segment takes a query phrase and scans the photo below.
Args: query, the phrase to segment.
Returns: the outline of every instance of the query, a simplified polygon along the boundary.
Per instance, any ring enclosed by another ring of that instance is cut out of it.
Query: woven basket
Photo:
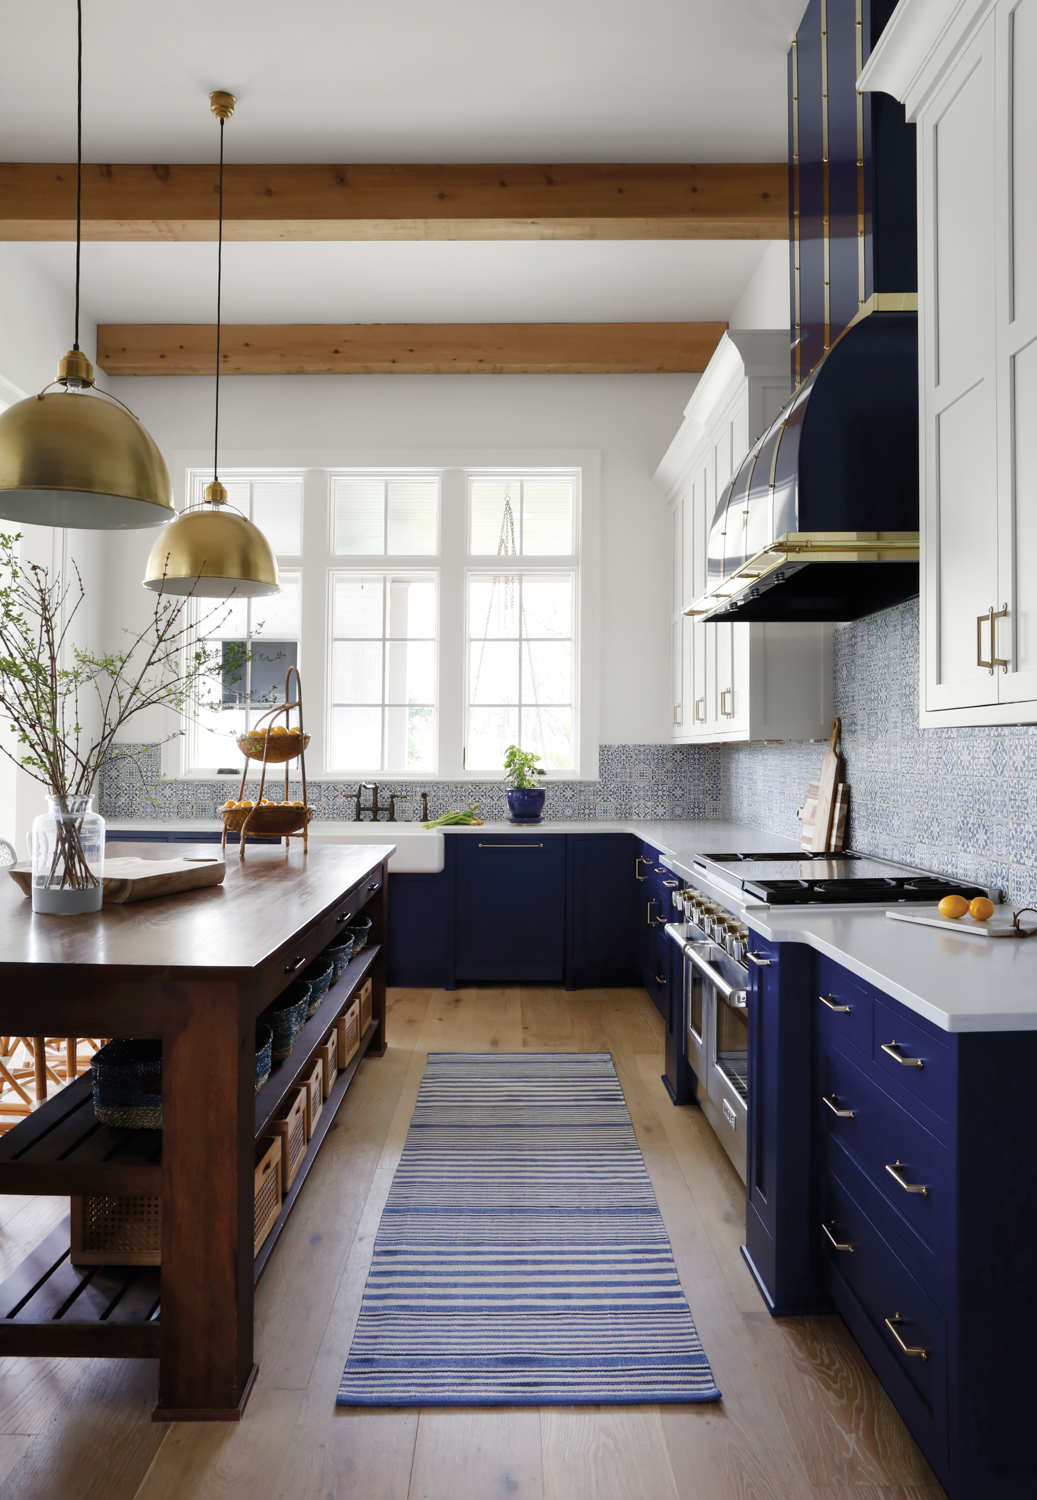
[[[220,809],[220,817],[228,832],[240,832],[251,815],[246,837],[254,835],[285,835],[301,831],[307,826],[312,814],[312,809],[302,806],[274,804],[251,809],[242,807]]]
[[[162,1079],[161,1042],[157,1040],[112,1040],[97,1052],[92,1060],[94,1114],[103,1125],[131,1129],[162,1129]]]
[[[266,760],[267,764],[280,764],[295,758],[309,745],[310,736],[301,732],[297,729],[292,729],[285,735],[269,735],[264,731],[254,731],[237,736],[237,747],[249,758],[261,761]]]
[[[337,980],[348,965],[353,954],[353,935],[339,937],[337,941],[326,948],[322,956],[332,961],[334,968],[333,979]]]
[[[306,1016],[307,1021],[313,1016],[323,1001],[335,976],[334,963],[332,958],[321,955],[304,970],[301,977],[310,984],[310,996]]]
[[[272,1056],[273,1030],[267,1023],[257,1022],[255,1036],[255,1090],[257,1094],[269,1078],[272,1064]]]
[[[272,1060],[283,1061],[290,1055],[296,1039],[305,1021],[310,992],[310,983],[297,978],[258,1018],[272,1029]]]
[[[353,957],[357,956],[365,947],[369,939],[372,926],[372,919],[360,917],[347,925],[346,930],[353,938]]]

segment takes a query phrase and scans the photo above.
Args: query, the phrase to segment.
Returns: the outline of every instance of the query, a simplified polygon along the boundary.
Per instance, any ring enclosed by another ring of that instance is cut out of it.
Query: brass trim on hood
[[[759,580],[790,564],[797,568],[811,562],[917,562],[919,558],[919,532],[837,532],[807,533],[791,532],[785,534],[719,581],[684,611],[685,616],[700,617],[711,615],[726,608],[759,585]]]

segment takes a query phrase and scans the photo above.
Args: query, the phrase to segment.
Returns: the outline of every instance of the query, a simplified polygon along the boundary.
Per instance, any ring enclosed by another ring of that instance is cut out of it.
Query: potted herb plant
[[[540,757],[535,753],[522,750],[514,744],[507,748],[504,760],[507,786],[507,798],[511,816],[509,820],[514,823],[534,823],[540,821],[545,798],[545,790],[537,784],[537,778],[546,774],[538,764]]]

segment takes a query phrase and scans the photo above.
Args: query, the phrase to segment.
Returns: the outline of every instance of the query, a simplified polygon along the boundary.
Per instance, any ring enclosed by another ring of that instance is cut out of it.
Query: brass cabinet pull
[[[822,1228],[824,1233],[836,1251],[852,1253],[854,1248],[852,1244],[839,1242],[832,1233],[827,1224],[822,1223]],[[835,1221],[833,1220],[833,1226]]]
[[[853,1109],[840,1109],[836,1100],[836,1095],[831,1098],[827,1096],[822,1096],[823,1101],[828,1108],[837,1116],[841,1118],[855,1118]]]
[[[662,920],[660,917],[653,920],[651,913],[651,906],[658,904],[654,898],[647,902],[646,919],[646,923],[648,927],[659,924]]]
[[[705,707],[707,700],[703,697],[694,700],[694,717],[696,722],[705,722],[706,718]],[[699,706],[702,705],[702,714],[699,713]]]
[[[638,868],[641,863],[645,863],[650,869],[652,864],[651,860],[646,859],[642,856],[635,856],[635,878],[639,881],[644,881],[647,877],[640,874]]]
[[[887,1044],[881,1044],[881,1050],[902,1065],[914,1067],[921,1069],[925,1066],[921,1059],[903,1055],[899,1049],[899,1044],[894,1040]]]
[[[885,1164],[885,1169],[906,1192],[928,1196],[928,1188],[924,1185],[908,1183],[902,1174],[905,1168],[898,1158],[894,1164]]]
[[[1007,673],[1008,664],[1006,659],[1000,658],[995,655],[995,621],[1007,616],[1007,603],[999,611],[995,611],[992,605],[986,613],[977,617],[977,666],[988,668],[989,675],[993,675],[995,667],[1001,667],[1003,672]],[[982,630],[984,621],[988,622],[990,629],[990,659],[984,659],[982,653]]]
[[[764,967],[771,966],[771,960],[752,952],[748,952],[746,957],[755,965],[759,967]]]
[[[665,880],[663,883],[666,888],[673,889],[679,887],[679,882],[674,880]]]
[[[720,711],[722,716],[730,717],[734,717],[734,712],[733,707],[727,710],[724,706],[724,699],[730,695],[733,704],[733,688],[729,688],[721,691]]]
[[[675,704],[673,710],[673,724],[678,727],[682,722],[682,712],[680,704]]]
[[[820,1002],[833,1012],[844,1013],[850,1013],[853,1007],[836,1003],[831,996],[819,995]]]
[[[303,956],[298,958],[293,962],[287,965],[286,964],[285,973],[291,973],[296,971],[305,965],[307,959]]]
[[[905,1321],[898,1312],[895,1312],[892,1319],[888,1318],[884,1320],[886,1325],[890,1330],[898,1346],[903,1353],[911,1357],[917,1357],[924,1361],[928,1360],[928,1350],[921,1346],[911,1346],[905,1343],[898,1333],[898,1328],[904,1325]]]
[[[532,843],[525,842],[521,843],[478,844],[479,849],[540,849],[544,847],[542,843]]]
[[[666,977],[662,975],[656,975],[655,978],[657,983],[663,986],[665,986],[667,982]]]

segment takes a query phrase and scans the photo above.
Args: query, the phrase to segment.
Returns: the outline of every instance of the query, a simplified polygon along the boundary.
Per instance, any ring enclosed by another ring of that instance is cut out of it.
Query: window
[[[330,769],[430,773],[436,768],[436,575],[387,572],[336,572],[332,577],[332,665]]]
[[[282,592],[265,598],[197,601],[192,607],[195,622],[205,629],[207,643],[223,660],[219,677],[204,684],[204,700],[199,712],[186,726],[188,769],[211,770],[234,767],[239,772],[245,762],[235,740],[283,697],[288,667],[299,666],[302,576],[298,565],[302,550],[302,482],[300,476],[265,479],[225,479],[228,503],[253,520],[265,534],[278,560]],[[212,476],[193,474],[189,492],[197,503]]]
[[[166,773],[206,777],[243,766],[235,739],[283,696],[287,667],[297,665],[304,686],[308,776],[366,780],[441,777],[446,780],[499,778],[507,746],[513,743],[538,753],[548,774],[593,776],[597,770],[595,631],[586,627],[594,597],[596,454],[571,467],[465,468],[460,462],[392,470],[311,468],[304,472],[225,473],[230,502],[263,529],[277,557],[283,588],[280,596],[196,605],[219,664],[200,715],[164,761]],[[198,501],[209,477],[202,466],[186,473],[187,495]],[[593,500],[588,533],[584,484],[589,472]]]

